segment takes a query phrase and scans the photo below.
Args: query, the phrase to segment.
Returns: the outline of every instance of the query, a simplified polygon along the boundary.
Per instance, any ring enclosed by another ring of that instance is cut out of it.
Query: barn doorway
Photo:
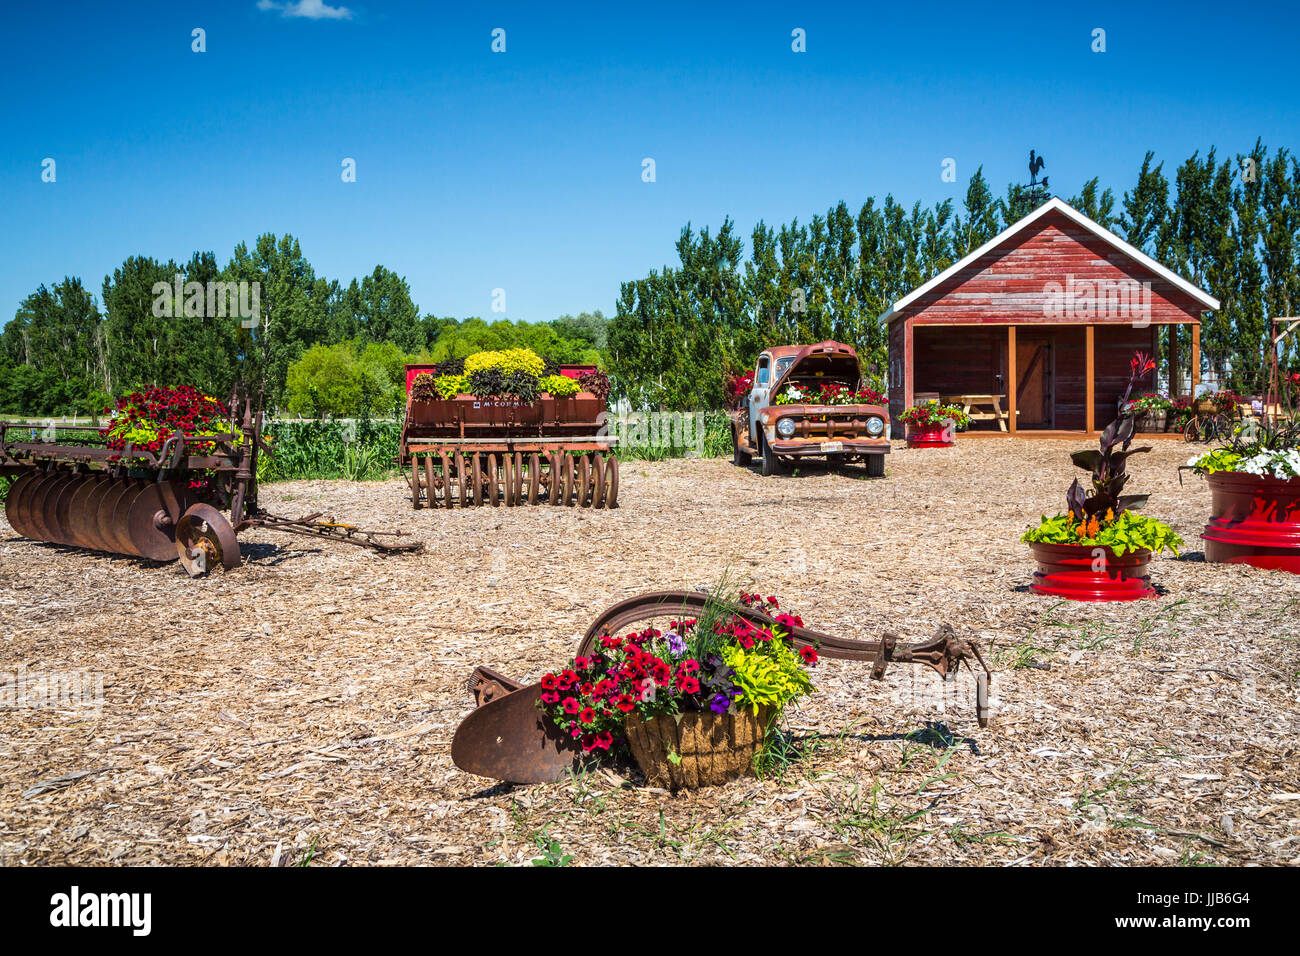
[[[1052,429],[1056,428],[1055,389],[1055,333],[1029,330],[1022,327],[1016,341],[1016,366],[1017,372],[1016,401],[1018,429]]]

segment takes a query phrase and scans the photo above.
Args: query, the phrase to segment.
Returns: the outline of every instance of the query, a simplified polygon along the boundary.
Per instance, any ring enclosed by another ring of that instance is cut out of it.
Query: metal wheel
[[[512,507],[516,504],[515,495],[515,484],[513,459],[509,453],[502,453],[502,483],[506,507]]]
[[[606,483],[605,479],[606,465],[604,455],[593,455],[593,472],[594,484],[592,502],[592,507],[596,509],[604,507],[605,501]]]
[[[577,505],[584,508],[588,507],[591,488],[591,477],[590,473],[591,467],[588,455],[584,454],[579,457],[577,464]]]
[[[411,464],[411,488],[413,507],[415,511],[421,509],[420,492],[420,474],[419,459],[412,455]]]
[[[607,457],[606,468],[606,498],[605,507],[611,509],[617,506],[618,482],[618,460],[613,454]]]
[[[562,461],[563,453],[557,451],[551,455],[550,470],[550,503],[555,506],[562,504],[563,498]]]
[[[426,455],[422,458],[425,493],[425,502],[429,508],[436,508],[438,504],[435,473],[432,455]]]
[[[483,485],[482,462],[481,456],[476,453],[471,453],[472,465],[471,473],[472,485],[472,499],[474,506],[481,506],[483,502]]]
[[[563,462],[562,501],[566,507],[571,507],[574,503],[574,457],[566,452],[562,454]]]
[[[539,485],[540,457],[536,452],[530,454],[528,461],[528,504],[533,505],[537,504],[538,499]]]
[[[459,503],[462,508],[467,507],[467,462],[465,457],[460,451],[452,452],[453,465],[455,469]],[[449,496],[449,508],[451,505],[451,500]]]
[[[183,567],[191,577],[198,577],[219,566],[229,571],[240,565],[240,552],[234,532],[224,515],[208,504],[200,503],[189,508],[176,524],[175,550]]]
[[[1193,443],[1199,440],[1199,434],[1198,419],[1194,416],[1188,419],[1187,423],[1183,426],[1184,440],[1188,443]]]
[[[486,473],[485,492],[492,507],[497,507],[499,503],[498,496],[498,465],[495,453],[487,454],[486,465]]]
[[[515,452],[513,456],[514,498],[516,504],[524,504],[524,490],[523,459],[521,452]]]

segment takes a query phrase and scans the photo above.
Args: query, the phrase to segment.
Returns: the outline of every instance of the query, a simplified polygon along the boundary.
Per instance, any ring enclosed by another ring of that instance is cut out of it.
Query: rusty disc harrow
[[[574,454],[562,451],[543,454],[536,452],[486,452],[436,451],[412,457],[408,477],[414,507],[445,508],[488,505],[495,507],[537,504],[589,508],[613,508],[617,506],[618,486],[618,461],[613,455],[601,453]]]
[[[159,562],[175,559],[175,525],[189,503],[187,490],[179,485],[142,479],[111,476],[101,471],[78,471],[53,468],[22,475],[11,488],[5,504],[6,517],[14,530],[25,537],[60,545],[117,553]]]

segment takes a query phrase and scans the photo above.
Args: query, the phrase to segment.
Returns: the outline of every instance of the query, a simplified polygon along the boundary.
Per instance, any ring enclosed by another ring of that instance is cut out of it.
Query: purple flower
[[[674,656],[681,656],[685,651],[686,643],[683,637],[670,631],[666,636],[669,649]]]
[[[716,714],[721,714],[727,711],[731,702],[731,697],[727,694],[718,693],[710,700],[710,710]]]

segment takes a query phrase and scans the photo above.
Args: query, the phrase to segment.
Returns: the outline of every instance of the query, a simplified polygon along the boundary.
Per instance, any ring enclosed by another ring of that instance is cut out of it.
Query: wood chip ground
[[[178,568],[24,541],[0,521],[0,675],[82,671],[103,674],[103,711],[0,708],[0,864],[528,864],[549,849],[580,864],[1218,864],[1300,864],[1300,576],[1204,563],[1199,533],[1210,511],[1205,482],[1176,474],[1190,447],[1171,441],[1132,461],[1133,489],[1154,493],[1148,508],[1186,538],[1184,557],[1152,564],[1161,597],[1131,605],[1063,603],[1028,592],[1033,563],[1018,534],[1041,514],[1059,511],[1073,469],[1066,454],[1084,441],[962,440],[955,448],[910,451],[896,444],[883,481],[809,468],[769,480],[719,459],[623,464],[619,510],[591,512],[545,507],[412,512],[404,483],[293,482],[264,488],[263,505],[282,514],[323,510],[367,528],[408,527],[427,541],[424,554],[385,559],[364,550],[259,531],[243,536],[248,561],[239,571],[191,581]],[[945,621],[982,642],[996,664],[996,723],[977,728],[970,675],[947,687],[930,672],[898,665],[872,683],[866,666],[826,660],[815,671],[818,693],[787,716],[788,761],[781,774],[675,796],[643,786],[635,769],[621,765],[551,786],[512,787],[460,773],[448,756],[452,732],[471,707],[464,680],[479,662],[528,681],[566,660],[592,618],[609,604],[645,589],[709,586],[727,568],[829,633],[925,640]]]

